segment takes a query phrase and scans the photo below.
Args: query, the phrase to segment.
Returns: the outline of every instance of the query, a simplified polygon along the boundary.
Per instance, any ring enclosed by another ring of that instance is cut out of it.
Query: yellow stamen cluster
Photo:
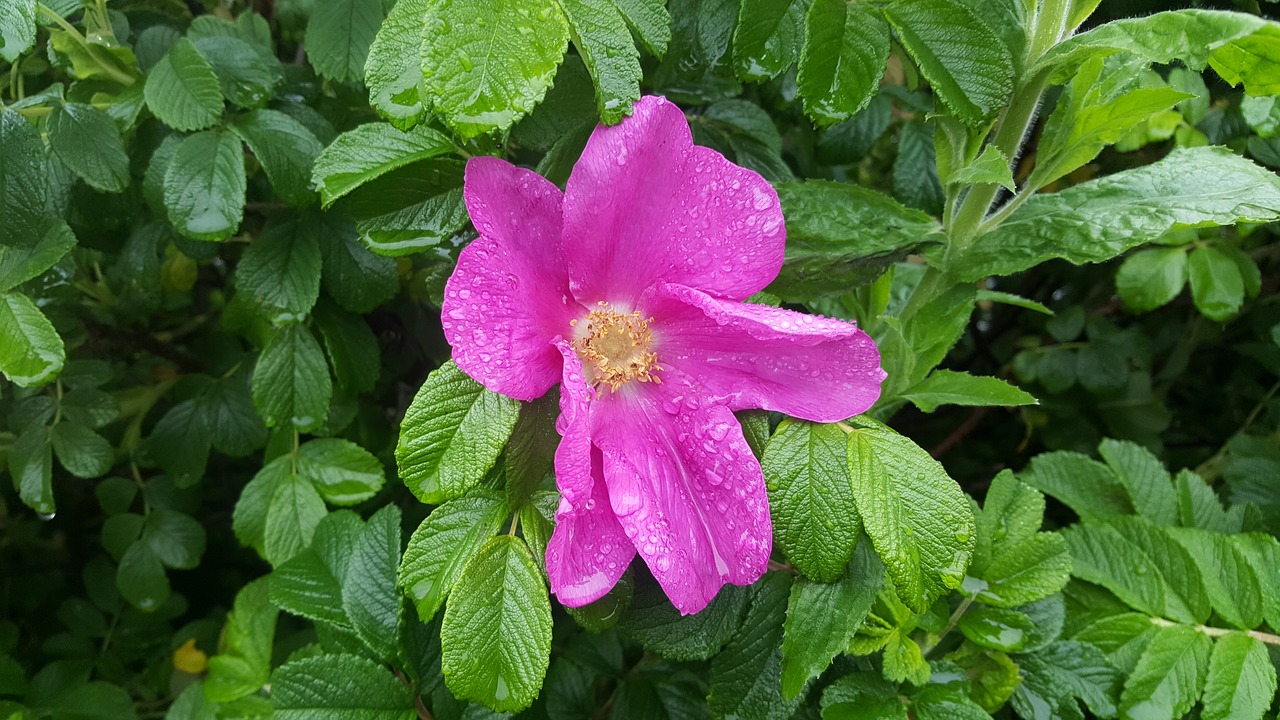
[[[601,302],[581,322],[576,320],[570,323],[578,329],[573,346],[583,360],[585,368],[594,373],[594,385],[607,384],[613,392],[629,381],[661,383],[654,373],[663,369],[657,362],[657,356],[651,349],[653,337],[648,325],[654,318],[644,319],[639,312],[621,313],[611,307],[609,303]]]

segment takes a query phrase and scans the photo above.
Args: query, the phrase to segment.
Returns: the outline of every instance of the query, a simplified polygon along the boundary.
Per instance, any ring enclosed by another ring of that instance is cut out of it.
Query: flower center
[[[584,362],[584,366],[594,372],[595,384],[606,384],[614,391],[624,384],[631,381],[660,383],[660,379],[654,373],[663,369],[657,363],[657,354],[651,351],[652,337],[649,325],[653,318],[644,319],[639,312],[621,313],[604,301],[583,319],[570,322],[576,329],[573,346]]]

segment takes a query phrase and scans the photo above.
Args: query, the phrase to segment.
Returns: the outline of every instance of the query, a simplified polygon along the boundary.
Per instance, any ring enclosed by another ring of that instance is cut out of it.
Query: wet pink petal
[[[880,365],[880,355],[872,340],[853,324],[761,305],[723,301],[682,285],[659,284],[642,301],[643,312],[656,316],[653,328],[660,364],[678,369],[695,378],[711,397],[724,398],[731,409],[763,408],[818,422],[835,422],[866,411],[878,398],[882,381],[886,376]]]
[[[759,174],[734,165],[712,149],[693,146],[689,126],[680,108],[660,97],[644,97],[636,104],[634,115],[615,127],[597,127],[567,182],[564,206],[564,242],[573,292],[587,306],[601,300],[632,307],[645,289],[658,280],[684,284],[721,297],[743,299],[765,287],[777,274],[783,261],[785,230],[777,194]]]
[[[621,393],[600,399],[592,406],[592,440],[603,453],[605,478],[612,507],[626,534],[676,607],[686,614],[702,610],[725,583],[748,585],[765,571],[773,537],[762,470],[743,437],[741,427],[727,406],[707,402],[705,392],[678,371],[666,371],[661,384],[631,382]]]
[[[635,551],[611,509],[604,479],[601,454],[591,443],[588,413],[593,394],[583,379],[581,361],[565,341],[559,340],[556,345],[564,357],[564,378],[561,388],[561,415],[556,424],[562,438],[555,455],[556,481],[562,497],[556,513],[556,525],[547,547],[546,566],[552,590],[563,605],[574,607],[587,604],[606,594],[617,582],[635,555]]]
[[[522,400],[535,400],[560,380],[561,356],[550,342],[568,328],[569,320],[584,313],[569,292],[567,271],[561,244],[561,194],[554,185],[532,171],[518,168],[498,158],[478,157],[468,161],[463,195],[479,237],[462,251],[456,269],[446,284],[442,323],[458,367],[491,390]]]

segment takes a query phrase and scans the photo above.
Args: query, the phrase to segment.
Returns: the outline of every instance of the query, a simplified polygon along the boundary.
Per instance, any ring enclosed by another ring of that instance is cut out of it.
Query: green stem
[[[58,14],[40,3],[37,8],[56,23],[74,39],[96,63],[103,72],[117,82],[127,87],[133,84],[137,80],[133,76],[123,72],[109,62],[104,62],[99,52],[101,48],[93,46],[78,30]]]
[[[976,593],[972,595],[966,596],[949,618],[947,623],[943,630],[936,639],[927,647],[922,649],[923,655],[927,657],[930,652],[935,649],[950,632],[954,629],[958,622],[975,600],[977,595]]]
[[[1244,631],[1233,629],[1220,628],[1202,625],[1188,625],[1194,630],[1210,637],[1220,637],[1234,633],[1243,633],[1265,644],[1280,646],[1280,636],[1255,630]],[[1183,624],[1156,617],[1149,617],[1150,623],[1160,627],[1175,627]]]

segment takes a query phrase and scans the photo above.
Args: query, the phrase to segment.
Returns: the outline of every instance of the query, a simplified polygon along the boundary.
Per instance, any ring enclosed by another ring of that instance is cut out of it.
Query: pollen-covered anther
[[[654,318],[644,318],[639,312],[621,313],[605,302],[601,302],[581,321],[573,322],[576,337],[573,346],[588,368],[593,372],[596,385],[607,385],[615,392],[625,383],[632,381],[661,383],[656,373],[661,370],[656,353],[651,350],[653,339],[649,324]]]

